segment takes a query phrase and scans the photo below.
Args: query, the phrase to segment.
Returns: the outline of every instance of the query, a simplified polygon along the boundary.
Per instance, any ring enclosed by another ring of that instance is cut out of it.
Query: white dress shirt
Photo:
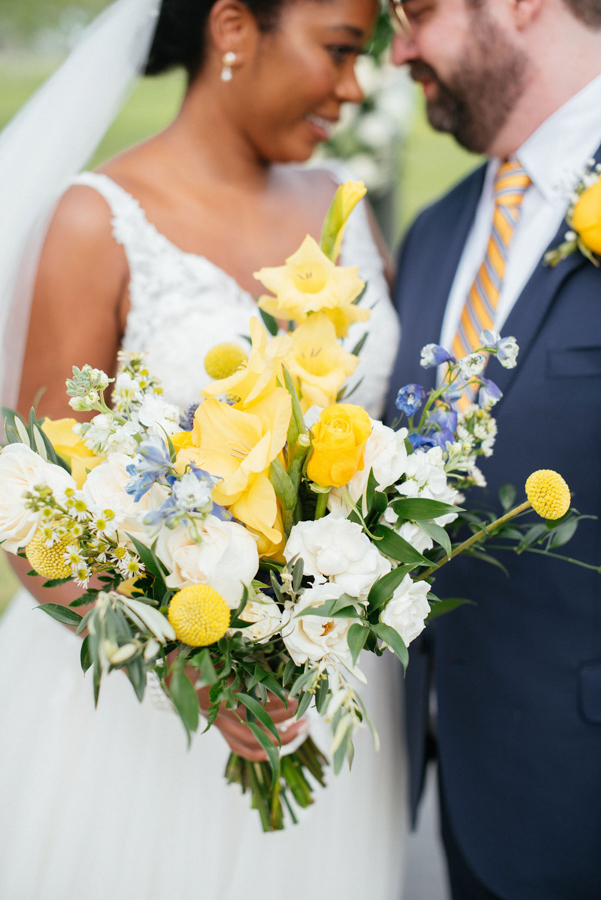
[[[601,144],[601,74],[562,106],[540,126],[520,148],[516,156],[532,182],[524,197],[520,216],[509,251],[504,278],[496,311],[495,330],[500,332],[518,298],[565,218],[571,195],[579,182],[587,163]],[[473,224],[462,255],[449,297],[443,321],[440,344],[451,351],[465,302],[486,253],[492,226],[494,207],[494,181],[501,160],[491,159],[487,168],[484,185]]]

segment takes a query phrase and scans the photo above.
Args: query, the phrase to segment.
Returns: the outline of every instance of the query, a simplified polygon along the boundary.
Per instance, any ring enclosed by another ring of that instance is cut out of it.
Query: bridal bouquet
[[[528,500],[515,508],[496,521],[463,512],[459,491],[484,482],[476,462],[492,452],[496,429],[490,410],[501,394],[484,372],[490,356],[505,366],[516,365],[516,341],[485,331],[480,350],[457,361],[436,344],[423,348],[422,365],[446,368],[440,386],[428,395],[418,384],[399,390],[397,430],[373,420],[345,394],[345,383],[356,369],[360,347],[349,353],[340,343],[352,322],[368,322],[370,312],[359,304],[365,287],[356,269],[336,266],[345,223],[364,190],[351,182],[340,189],[325,224],[321,245],[309,237],[281,268],[264,269],[256,275],[269,292],[258,301],[266,327],[253,317],[248,359],[237,345],[219,345],[207,355],[206,368],[214,379],[195,408],[181,410],[165,401],[141,354],[123,354],[109,407],[104,395],[112,379],[88,365],[74,371],[66,386],[72,409],[95,414],[89,422],[37,420],[33,410],[27,423],[5,409],[6,445],[0,454],[0,539],[5,550],[26,556],[33,571],[51,587],[74,581],[83,592],[70,606],[46,602],[41,609],[84,635],[80,664],[91,671],[96,699],[103,679],[111,670],[123,670],[141,701],[149,681],[164,692],[191,737],[201,721],[198,688],[209,689],[203,712],[210,728],[223,705],[244,721],[264,750],[268,761],[256,765],[232,754],[225,775],[250,793],[265,830],[283,829],[285,808],[295,822],[294,803],[303,808],[312,803],[312,779],[322,784],[327,761],[310,737],[290,755],[280,755],[280,734],[266,707],[269,694],[296,703],[297,719],[313,704],[332,727],[331,759],[336,773],[353,755],[353,734],[371,720],[360,694],[362,653],[393,653],[407,666],[409,645],[433,617],[455,607],[461,600],[439,600],[431,590],[436,571],[460,552],[484,554],[482,543],[491,535],[513,541],[520,551],[536,544],[549,552],[561,544],[561,528],[573,528],[569,489],[559,474],[543,471],[533,474],[527,485]],[[521,529],[512,521],[532,506],[547,522]],[[462,542],[453,542],[460,522],[472,531]],[[290,323],[287,332],[279,330],[277,319]]]

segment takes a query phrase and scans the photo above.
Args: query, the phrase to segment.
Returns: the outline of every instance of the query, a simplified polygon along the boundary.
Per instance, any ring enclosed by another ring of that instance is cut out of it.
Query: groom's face
[[[393,57],[398,65],[408,63],[412,78],[422,84],[426,100],[428,119],[435,129],[453,134],[461,145],[474,152],[487,152],[510,116],[527,83],[529,70],[529,60],[523,49],[512,42],[510,33],[494,16],[495,0],[407,0],[403,5],[410,27],[410,33],[396,38]]]

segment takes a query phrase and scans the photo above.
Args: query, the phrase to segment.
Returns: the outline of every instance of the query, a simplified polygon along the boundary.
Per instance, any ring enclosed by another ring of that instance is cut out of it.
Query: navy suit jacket
[[[439,597],[466,597],[476,602],[439,619],[411,649],[407,682],[407,723],[412,776],[412,807],[415,814],[423,783],[429,673],[433,667],[438,699],[437,735],[439,759],[449,814],[460,846],[474,872],[495,893],[508,900],[601,900],[601,574],[535,555],[501,555],[511,577],[478,560],[460,559],[442,570],[433,587]],[[552,269],[540,263],[521,295],[502,332],[516,337],[520,350],[517,368],[508,371],[491,359],[487,373],[505,393],[495,410],[499,431],[494,456],[481,464],[489,487],[470,491],[471,503],[497,506],[500,486],[513,482],[520,497],[528,474],[547,467],[562,472],[573,493],[573,505],[582,513],[601,515],[601,271],[578,252]],[[446,303],[483,187],[483,167],[418,217],[403,245],[395,297],[402,324],[402,340],[392,383],[388,417],[394,419],[396,391],[408,382],[433,387],[435,372],[419,368],[420,347],[439,338]],[[601,565],[601,523],[583,522],[567,554]],[[566,229],[565,222],[552,245],[559,244]]]

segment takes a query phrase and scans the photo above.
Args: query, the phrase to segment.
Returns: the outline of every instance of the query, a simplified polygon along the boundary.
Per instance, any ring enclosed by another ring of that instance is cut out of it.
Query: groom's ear
[[[235,53],[237,65],[244,61],[245,56],[254,44],[258,30],[256,20],[247,6],[239,0],[217,0],[210,12],[207,28],[207,38],[221,58],[228,53]]]
[[[522,31],[528,28],[539,16],[545,4],[545,0],[509,0],[511,7],[511,12],[516,29]]]

